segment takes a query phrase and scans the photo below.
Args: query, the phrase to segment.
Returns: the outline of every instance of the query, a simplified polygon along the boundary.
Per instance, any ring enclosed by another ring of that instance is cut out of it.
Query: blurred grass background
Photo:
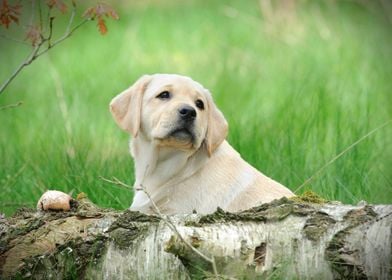
[[[10,214],[21,206],[34,207],[38,198],[46,189],[56,189],[68,192],[84,192],[99,206],[123,209],[130,205],[132,193],[104,181],[99,177],[115,177],[131,185],[134,179],[132,160],[128,152],[128,136],[116,126],[108,110],[108,102],[144,73],[178,73],[192,77],[211,90],[218,105],[224,113],[230,125],[228,140],[242,155],[245,159],[264,173],[294,190],[337,154],[367,133],[392,118],[392,60],[391,7],[388,1],[308,1],[302,0],[268,1],[223,1],[213,0],[155,1],[111,1],[120,16],[120,21],[108,21],[109,33],[105,36],[100,36],[94,23],[87,24],[68,39],[26,68],[0,97],[0,107],[23,100],[23,105],[16,108],[0,110],[0,212]],[[353,203],[364,200],[374,203],[392,203],[392,125],[389,124],[347,152],[297,193],[311,189],[327,199]],[[0,82],[4,81],[32,48],[0,38]],[[61,23],[57,32],[61,33]]]

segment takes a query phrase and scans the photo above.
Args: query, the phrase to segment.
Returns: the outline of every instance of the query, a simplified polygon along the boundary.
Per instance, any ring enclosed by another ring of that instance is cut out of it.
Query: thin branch
[[[51,16],[52,10],[52,6],[49,6],[48,10],[47,11],[45,22],[45,29],[44,33],[46,33],[47,32],[46,27],[47,29]],[[44,21],[42,21],[40,22],[41,26],[41,30],[43,30],[42,25]]]
[[[73,23],[76,12],[76,5],[73,1],[73,6],[70,18],[66,29],[66,33],[69,33],[71,29],[72,23]]]
[[[207,257],[193,246],[188,241],[184,239],[174,224],[171,220],[169,216],[162,214],[162,213],[150,195],[142,184],[140,184],[140,188],[139,189],[143,191],[151,202],[153,206],[156,213],[169,228],[179,237],[181,241],[195,253],[208,262],[211,263],[215,276],[218,277],[217,266],[216,268],[216,263],[213,257],[211,258]],[[114,184],[118,186],[124,187],[128,189],[133,189],[133,187],[121,181],[115,177],[111,177],[115,180],[112,180],[99,176],[99,178],[106,182]]]
[[[119,189],[120,190],[124,190],[124,187],[123,187],[119,185],[117,185],[113,183],[112,182],[110,186],[109,184],[110,187]],[[100,179],[104,181],[106,181],[104,179],[100,178],[98,179]],[[102,188],[104,188],[107,186],[102,186]],[[128,208],[126,206],[123,208]],[[129,205],[128,206],[129,208]]]
[[[47,38],[46,39],[47,43],[48,41],[48,48],[52,47],[51,46],[51,42],[53,31],[53,22],[55,18],[56,17],[50,17],[49,22],[49,34]]]
[[[24,102],[20,101],[16,103],[3,106],[0,107],[0,110],[3,110],[17,107],[23,104],[23,103]]]
[[[79,28],[84,24],[89,21],[89,19],[85,19],[73,28],[72,29],[69,33],[64,34],[62,37],[57,40],[50,46],[38,53],[37,52],[36,58],[42,55],[60,43],[69,37]],[[0,93],[1,95],[1,91],[0,89]]]
[[[100,186],[105,193],[114,201],[117,201],[118,205],[123,208],[127,208],[126,204],[125,206],[124,203],[125,202],[120,201],[120,200],[117,195],[114,195],[112,191],[111,193],[111,189],[105,188],[107,187],[100,185],[102,186]],[[115,185],[112,186],[114,187],[121,188],[123,191],[123,188]]]
[[[11,83],[23,68],[29,65],[37,58],[45,53],[51,49],[55,46],[71,36],[76,30],[89,21],[89,19],[85,19],[71,29],[74,19],[76,10],[74,5],[71,15],[67,28],[63,36],[61,37],[52,44],[50,42],[52,34],[52,25],[53,18],[51,17],[49,18],[50,22],[49,23],[50,33],[48,37],[41,40],[41,42],[35,46],[29,56],[20,64],[9,78],[1,85],[0,90],[0,94],[2,94],[7,86]],[[42,46],[45,42],[49,42],[47,47],[41,51],[40,50]]]
[[[16,69],[10,77],[1,85],[0,90],[0,94],[2,94],[5,89],[13,80],[18,74],[22,69],[30,64],[37,58],[37,54],[43,42],[40,42],[39,44],[35,46],[30,54],[26,59],[26,60],[21,63]]]
[[[102,176],[99,176],[100,179],[106,182],[119,186],[124,187],[124,188],[133,190],[133,187],[128,185],[125,183],[121,181],[115,177],[111,177],[114,179],[112,180],[108,179]]]
[[[310,177],[303,182],[299,187],[298,186],[294,192],[295,193],[296,193],[311,181],[325,170],[325,169],[350,150],[356,146],[364,140],[379,130],[392,122],[392,119],[384,123],[378,127],[372,130],[366,134],[350,145],[341,152],[335,156],[323,166],[318,170]]]
[[[143,191],[147,196],[151,202],[156,212],[169,228],[171,228],[184,244],[195,253],[206,261],[210,263],[211,263],[213,270],[214,274],[218,277],[218,274],[216,265],[215,261],[213,257],[211,258],[208,257],[198,250],[193,246],[186,240],[184,239],[174,224],[171,220],[169,216],[165,215],[162,214],[159,208],[155,203],[151,197],[150,195],[142,184],[140,184],[140,186]]]

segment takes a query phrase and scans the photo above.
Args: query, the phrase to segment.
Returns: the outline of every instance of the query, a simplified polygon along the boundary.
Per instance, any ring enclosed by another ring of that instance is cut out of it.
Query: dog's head
[[[110,104],[110,109],[117,124],[123,129],[131,133],[133,137],[138,137],[141,133],[148,141],[155,141],[161,146],[172,147],[184,150],[197,150],[205,143],[209,156],[223,142],[227,135],[228,125],[223,115],[215,105],[211,95],[203,86],[187,77],[170,74],[143,75],[129,88],[114,98]]]

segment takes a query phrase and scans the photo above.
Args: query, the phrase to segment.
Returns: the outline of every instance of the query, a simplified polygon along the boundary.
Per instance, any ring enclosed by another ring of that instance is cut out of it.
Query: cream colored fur
[[[141,77],[135,84],[114,98],[110,104],[110,109],[117,124],[123,129],[129,132],[133,138],[130,144],[130,148],[135,164],[135,195],[130,209],[148,213],[156,212],[145,191],[149,194],[161,211],[166,214],[198,212],[203,214],[215,211],[218,206],[229,211],[238,211],[285,196],[289,197],[294,195],[290,190],[259,172],[245,161],[241,157],[229,144],[226,140],[228,125],[222,114],[215,105],[209,92],[200,84],[187,77],[169,74],[155,74]],[[190,106],[196,110],[197,114],[191,130],[192,137],[187,134],[176,134],[171,133],[180,126],[178,110],[184,106]],[[170,99],[161,99],[156,96],[165,91],[170,92]],[[204,105],[204,111],[195,105],[196,100],[202,101]]]

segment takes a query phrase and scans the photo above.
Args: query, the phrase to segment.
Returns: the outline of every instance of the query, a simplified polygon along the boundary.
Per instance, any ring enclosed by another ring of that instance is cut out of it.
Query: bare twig
[[[71,28],[73,23],[76,12],[76,7],[74,4],[73,7],[70,18],[67,25],[64,35],[57,40],[51,44],[49,44],[47,48],[38,53],[37,56],[39,56],[45,53],[55,46],[71,36],[75,31],[91,19],[85,19],[78,24],[72,28]]]
[[[158,215],[164,222],[180,239],[186,246],[203,259],[208,262],[211,263],[213,270],[215,276],[218,277],[219,276],[217,270],[216,264],[214,258],[214,257],[209,258],[193,246],[186,240],[184,239],[180,233],[177,228],[171,220],[169,216],[165,215],[162,214],[159,208],[155,203],[143,185],[141,184],[140,186],[143,191],[147,196],[151,202],[155,210]]]
[[[123,208],[127,208],[127,206],[123,204],[125,203],[121,201],[120,200],[117,195],[113,194],[113,192],[111,192],[111,189],[109,189],[104,186],[100,186],[102,189],[112,200],[117,202],[119,206]],[[120,188],[123,190],[123,188],[116,185],[112,185],[115,187]],[[100,178],[102,179],[101,176]]]
[[[52,11],[52,6],[50,6],[47,11],[45,22],[45,34],[47,32],[46,28],[48,27],[48,24],[50,20]],[[42,27],[42,23],[43,25],[44,21],[42,21],[40,22],[41,26],[41,30],[43,30]],[[41,6],[40,7],[41,9]]]
[[[298,186],[294,192],[295,193],[296,193],[311,181],[316,177],[321,174],[324,170],[338,159],[350,150],[356,146],[364,140],[379,130],[392,122],[392,119],[391,119],[364,135],[356,141],[343,150],[343,151],[336,155],[329,161],[301,184],[299,187]]]
[[[16,103],[3,106],[0,107],[0,110],[3,110],[17,107],[23,104],[23,102],[21,101],[19,101]]]
[[[66,29],[66,33],[69,33],[71,29],[72,23],[73,23],[76,12],[76,5],[74,1],[72,1],[73,8],[72,9],[71,15]]]
[[[60,43],[71,36],[75,31],[87,22],[89,21],[89,19],[85,19],[73,28],[71,29],[69,33],[66,33],[60,38],[54,42],[50,46],[38,53],[36,57],[38,57],[42,55]],[[0,89],[0,93],[1,95],[1,91]]]
[[[0,94],[3,93],[3,92],[5,89],[12,81],[18,74],[22,69],[30,64],[37,58],[37,54],[39,50],[39,49],[42,45],[42,42],[39,43],[39,44],[35,46],[29,56],[18,66],[10,77],[1,85],[0,90]]]
[[[112,180],[108,179],[102,176],[99,176],[100,179],[106,182],[119,186],[124,187],[124,188],[133,190],[133,187],[128,185],[125,183],[121,181],[115,177],[111,177],[114,179]]]
[[[52,47],[51,46],[51,42],[53,31],[53,25],[54,17],[50,17],[49,22],[49,34],[47,38],[46,39],[47,43],[48,41],[48,48]]]
[[[162,220],[180,239],[183,243],[195,253],[203,259],[208,262],[211,263],[213,270],[214,274],[218,279],[219,275],[217,271],[216,263],[213,257],[210,258],[208,257],[198,250],[193,246],[188,241],[184,239],[172,221],[169,216],[162,214],[162,213],[150,195],[142,184],[140,184],[140,186],[139,190],[141,190],[145,193],[152,204],[156,213]],[[133,187],[121,181],[115,177],[111,177],[114,179],[112,180],[108,179],[101,176],[99,178],[109,183],[115,184],[115,185],[127,188],[128,189],[133,189]]]

